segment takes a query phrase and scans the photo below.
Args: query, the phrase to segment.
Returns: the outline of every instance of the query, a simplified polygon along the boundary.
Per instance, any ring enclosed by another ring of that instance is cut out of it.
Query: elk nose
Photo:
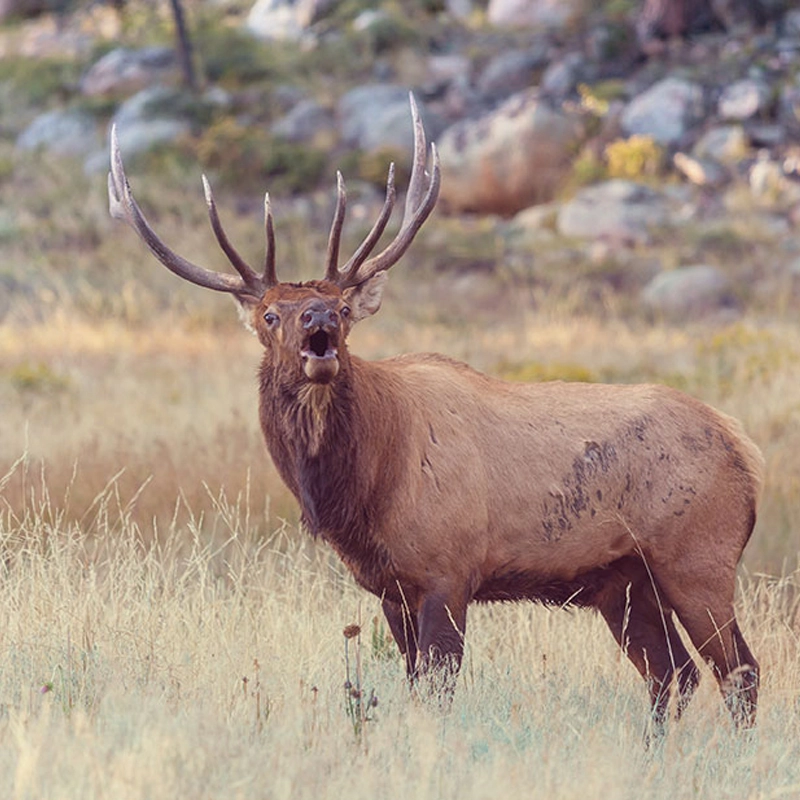
[[[322,328],[329,329],[338,327],[338,315],[333,309],[309,309],[302,313],[302,320],[304,329],[309,329]]]

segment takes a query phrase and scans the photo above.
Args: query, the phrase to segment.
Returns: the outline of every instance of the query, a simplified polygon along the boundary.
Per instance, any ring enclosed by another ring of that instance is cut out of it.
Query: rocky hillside
[[[246,9],[233,2],[197,3],[187,7],[195,90],[176,46],[170,9],[146,5],[84,6],[57,16],[40,7],[17,9],[33,17],[8,16],[0,26],[0,135],[11,163],[0,169],[0,183],[12,175],[14,159],[37,154],[76,163],[90,182],[105,180],[109,126],[116,123],[125,160],[147,165],[154,155],[174,150],[247,202],[264,190],[296,199],[328,185],[336,167],[363,184],[366,202],[378,202],[388,160],[407,163],[411,139],[407,92],[415,92],[429,135],[437,140],[442,162],[441,243],[476,234],[498,242],[484,258],[479,245],[453,257],[461,270],[517,266],[535,281],[567,284],[577,275],[633,299],[638,310],[661,318],[696,319],[793,308],[800,288],[800,260],[794,231],[800,221],[800,8],[778,8],[763,23],[720,15],[718,30],[672,38],[645,49],[636,37],[638,2],[573,0],[394,2],[373,5],[347,0],[260,0]],[[0,207],[0,237],[14,231],[14,211]],[[14,265],[0,267],[10,289],[25,284]]]

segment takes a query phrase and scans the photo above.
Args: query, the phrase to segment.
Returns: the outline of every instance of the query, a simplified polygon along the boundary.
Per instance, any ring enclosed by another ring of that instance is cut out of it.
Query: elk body
[[[152,231],[130,192],[116,139],[112,134],[111,213],[131,224],[159,260],[182,278],[211,289],[233,294],[265,349],[259,375],[260,423],[275,466],[300,505],[307,529],[329,542],[363,587],[378,596],[410,677],[443,666],[456,672],[461,661],[468,605],[473,602],[524,600],[596,608],[649,687],[655,722],[664,722],[672,685],[677,688],[680,712],[698,682],[699,672],[675,628],[675,615],[713,672],[737,723],[754,723],[759,670],[736,621],[733,604],[737,564],[755,523],[763,470],[762,456],[735,420],[678,391],[658,385],[619,386],[553,382],[524,385],[499,381],[439,354],[408,355],[371,362],[350,354],[345,340],[354,324],[378,311],[387,271],[403,255],[436,202],[441,174],[433,145],[430,175],[424,132],[412,98],[415,156],[401,229],[388,248],[370,258],[391,214],[395,193],[391,167],[384,207],[372,231],[347,264],[338,267],[339,242],[345,211],[345,189],[340,175],[324,279],[297,284],[277,281],[273,229],[268,195],[265,202],[266,258],[262,273],[245,264],[224,234],[208,184],[204,181],[212,228],[238,276],[214,272],[181,259]]]

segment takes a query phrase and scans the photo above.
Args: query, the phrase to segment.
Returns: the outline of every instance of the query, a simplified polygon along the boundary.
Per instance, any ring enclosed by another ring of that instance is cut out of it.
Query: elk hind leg
[[[711,668],[718,682],[726,704],[737,727],[751,727],[755,722],[759,680],[759,665],[744,639],[735,616],[733,601],[735,585],[735,568],[716,563],[706,573],[697,568],[702,560],[683,559],[684,572],[672,571],[667,579],[661,578],[664,589],[680,620],[698,651]]]
[[[691,698],[699,681],[699,673],[675,627],[671,610],[658,595],[652,579],[641,562],[630,562],[620,569],[615,579],[610,582],[598,599],[597,606],[619,645],[647,683],[650,696],[653,726],[656,733],[664,730],[672,688],[674,683],[679,697],[675,716],[680,716]]]

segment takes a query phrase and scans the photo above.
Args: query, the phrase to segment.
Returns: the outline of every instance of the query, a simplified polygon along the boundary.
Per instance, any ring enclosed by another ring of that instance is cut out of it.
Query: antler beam
[[[214,290],[244,296],[260,298],[269,287],[277,283],[274,258],[274,236],[269,201],[265,197],[265,225],[267,233],[267,252],[264,272],[259,274],[248,265],[231,244],[222,227],[208,180],[203,175],[203,184],[211,225],[220,246],[239,276],[213,271],[190,262],[173,251],[155,232],[149,224],[133,196],[124,168],[115,125],[111,132],[111,170],[108,177],[109,209],[112,217],[122,220],[132,227],[157,259],[172,272],[191,283]]]
[[[414,97],[409,94],[414,132],[414,152],[412,169],[401,226],[393,241],[379,254],[369,259],[391,217],[396,197],[394,163],[389,166],[384,204],[375,224],[353,255],[342,268],[338,267],[340,244],[346,209],[346,190],[341,174],[337,172],[337,202],[329,236],[325,268],[325,278],[343,289],[363,283],[379,272],[389,269],[401,258],[432,211],[438,198],[441,178],[439,160],[435,145],[431,144],[432,172],[426,172],[427,148],[425,132]],[[197,285],[218,291],[260,299],[267,290],[278,283],[275,265],[275,238],[269,196],[265,196],[264,210],[266,249],[263,271],[259,273],[246,262],[231,243],[222,226],[209,182],[204,175],[202,180],[211,226],[218,243],[238,275],[217,272],[190,262],[173,251],[152,229],[134,198],[124,170],[116,129],[111,127],[111,170],[108,177],[109,207],[112,216],[125,222],[132,227],[159,261],[176,275]]]

